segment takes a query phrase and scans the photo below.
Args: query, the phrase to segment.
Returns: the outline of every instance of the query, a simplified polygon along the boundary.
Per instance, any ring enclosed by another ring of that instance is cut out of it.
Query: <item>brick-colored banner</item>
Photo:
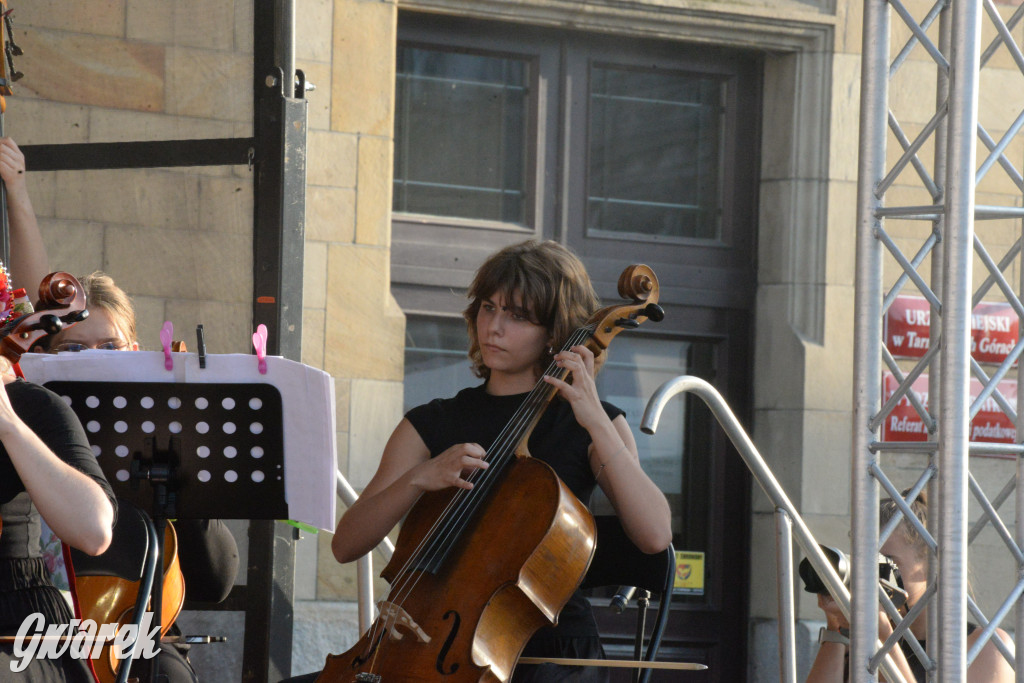
[[[990,396],[985,401],[982,408],[971,422],[970,440],[980,442],[1014,443],[1016,434],[1013,422],[1000,408],[995,399]],[[882,439],[889,442],[916,441],[930,440],[924,423],[907,396],[903,396],[883,423]],[[929,395],[929,376],[923,373],[912,385],[911,390],[927,410]],[[1017,381],[1005,379],[998,384],[999,391],[1010,406],[1016,406]],[[883,402],[888,401],[898,387],[897,379],[887,371],[883,376]],[[982,384],[977,380],[972,378],[970,388],[971,402],[982,392]]]
[[[887,347],[893,356],[899,358],[919,358],[927,351],[930,341],[930,308],[926,298],[918,296],[901,295],[897,297],[886,314],[884,335]],[[1008,303],[982,302],[975,307],[971,319],[972,341],[972,355],[979,363],[1000,364],[1012,350],[1019,339],[1019,320]]]

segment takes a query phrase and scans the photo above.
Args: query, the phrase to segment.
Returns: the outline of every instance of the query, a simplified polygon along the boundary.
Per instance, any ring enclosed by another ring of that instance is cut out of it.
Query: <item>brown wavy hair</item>
[[[482,301],[499,295],[510,301],[515,293],[520,296],[523,308],[531,321],[544,327],[553,341],[550,347],[537,361],[538,377],[550,363],[554,352],[561,349],[573,331],[582,326],[599,307],[600,301],[583,264],[573,252],[558,242],[530,240],[505,247],[488,258],[478,269],[467,293],[470,303],[463,312],[470,341],[469,354],[476,376],[487,379],[491,370],[484,365],[476,329],[476,322]]]

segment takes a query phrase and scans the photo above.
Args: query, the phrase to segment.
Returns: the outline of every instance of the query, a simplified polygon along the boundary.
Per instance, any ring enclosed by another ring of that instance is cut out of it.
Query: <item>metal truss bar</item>
[[[940,192],[921,162],[917,155],[918,151],[931,136],[944,116],[945,110],[936,113],[921,132],[916,136],[913,142],[908,145],[908,141],[894,114],[889,110],[888,115],[888,125],[905,151],[895,163],[890,171],[882,181],[876,191],[882,193],[888,189],[904,169],[908,163],[912,163],[922,181],[928,189],[933,199],[937,198]]]
[[[901,638],[909,644],[914,653],[922,663],[926,671],[934,669],[935,661],[927,655],[917,639],[909,630],[911,624],[919,617],[933,597],[936,591],[933,585],[928,587],[920,600],[910,609],[905,617],[901,616],[889,598],[879,585],[879,590],[885,601],[892,610],[886,609],[895,624],[893,631],[869,662],[869,670],[875,671],[882,658],[895,647]]]
[[[993,506],[997,511],[1016,487],[1016,475],[1005,483],[998,495],[992,501]],[[989,522],[989,516],[983,515],[978,520],[971,529],[968,538],[968,543],[971,543],[980,533]]]
[[[998,48],[1001,43],[1001,37],[997,35],[982,54],[980,63],[984,66],[988,61]],[[1008,30],[1012,30],[1024,15],[1024,4],[1020,4],[1017,8],[1012,16],[1005,24]]]
[[[916,20],[898,0],[889,0],[889,3],[925,49],[942,71],[948,73],[950,67],[949,63],[927,35],[924,32]]]
[[[935,340],[920,361],[913,367],[904,380],[897,388],[875,416],[869,421],[868,426],[872,431],[877,430],[885,419],[891,412],[900,399],[905,395],[909,395],[913,383],[927,367],[930,360],[937,354],[941,344],[941,340]]]
[[[914,205],[915,206],[880,207],[875,210],[875,215],[880,218],[898,218],[912,220],[926,220],[933,221],[944,215],[944,207],[940,205]]]
[[[891,19],[886,0],[865,0],[861,53],[862,57],[856,229],[856,253],[854,329],[854,397],[852,431],[851,486],[851,507],[852,602],[844,588],[838,604],[850,617],[851,631],[850,656],[851,680],[864,680],[866,666],[873,656],[877,639],[877,614],[878,486],[869,473],[869,468],[878,461],[870,446],[878,439],[878,425],[871,423],[881,403],[881,355],[878,351],[883,332],[880,305],[882,299],[883,249],[876,235],[882,230],[882,203],[877,188],[878,180],[884,177],[886,160],[887,80]],[[890,683],[898,679],[886,675]]]
[[[1010,218],[1020,218],[1024,217],[1024,208],[1019,207],[1001,206],[975,205],[975,218],[979,220],[998,220]]]
[[[890,452],[897,453],[911,453],[930,454],[938,451],[939,445],[937,441],[911,442],[883,442],[878,441],[870,443],[869,448],[872,453]],[[1024,455],[1024,444],[1014,444],[983,442],[970,442],[970,456],[995,456],[1009,458]]]
[[[942,475],[938,479],[938,535],[942,552],[938,554],[937,580],[940,588],[938,603],[938,683],[959,683],[966,679],[966,660],[967,528],[964,514],[967,507],[967,479],[970,433],[968,413],[970,354],[970,327],[972,280],[972,246],[974,242],[976,148],[975,135],[978,125],[978,89],[980,21],[981,9],[978,2],[960,0],[951,4],[953,38],[950,89],[950,102],[945,207],[948,226],[943,236],[944,256],[942,267],[944,286],[942,327],[943,345],[940,373],[940,394],[939,465]]]
[[[998,37],[1004,44],[1014,61],[1020,71],[1024,74],[1024,55],[1021,51],[999,13],[992,0],[984,0],[984,8],[997,32]]]
[[[1001,273],[1001,271],[990,256],[978,237],[975,234],[973,238],[974,246],[974,250],[982,261],[988,271],[998,287],[1014,310],[1018,317],[1024,317],[1024,306]]]
[[[969,414],[969,419],[973,419],[980,410],[985,400],[991,396],[1012,421],[1016,421],[1016,410],[1011,407],[1006,399],[998,390],[997,385],[1005,373],[1001,365],[996,374],[990,379],[978,362],[971,357],[971,367],[973,373],[983,385],[983,389],[975,401],[970,407]],[[1023,344],[1020,340],[1010,355],[1014,358],[1019,355]],[[1009,370],[1009,364],[1005,368]]]
[[[928,220],[933,221],[945,215],[945,208],[940,205],[918,205],[916,206],[888,207],[879,207],[874,210],[875,215],[880,218],[890,217],[911,220]],[[1024,208],[1020,207],[998,206],[976,205],[974,215],[975,220],[997,220],[1011,218],[1024,218]]]
[[[990,152],[976,174],[976,184],[980,182],[990,169],[993,164],[998,160],[1003,164],[1004,168],[1010,163],[1004,154],[1005,150],[1024,124],[1024,112],[1020,112],[1013,123],[1001,138],[999,143]],[[979,138],[983,132],[985,137],[989,137],[983,126],[979,125]],[[1021,186],[1017,183],[1018,190]]]
[[[977,442],[970,442],[970,455],[977,455],[1019,456],[1024,454],[1024,444],[1017,443],[1012,444]]]
[[[938,445],[936,441],[912,442],[879,442],[872,442],[869,447],[872,453],[890,452],[931,454],[937,451]]]
[[[1000,165],[1018,188],[1024,190],[1024,179],[1021,175],[1005,155],[1001,154],[998,158]],[[978,134],[980,138],[989,150],[994,149],[996,143],[983,128],[979,126]]]
[[[899,276],[893,286],[886,295],[882,303],[882,315],[886,314],[898,295],[901,293],[907,282],[909,275],[904,271]],[[911,261],[911,264],[915,272],[926,256],[930,254],[938,239],[938,235],[933,231]]]
[[[915,485],[907,492],[906,498],[897,490],[876,462],[872,467],[871,473],[901,510],[901,515],[894,515],[879,533],[879,547],[881,547],[903,520],[917,529],[918,534],[926,543],[934,557],[938,544],[910,508],[907,502],[915,500],[927,484],[937,473],[937,468],[932,464],[925,468]],[[927,588],[924,595],[911,609],[905,617],[901,617],[886,595],[883,604],[888,602],[891,609],[886,610],[897,626],[884,645],[881,652],[888,652],[921,614],[936,592],[936,585],[933,581]],[[935,668],[935,661],[926,654],[913,634],[904,638],[927,671]],[[872,659],[872,665],[877,659],[878,653]]]
[[[889,79],[891,80],[893,76],[909,55],[918,42],[916,35],[912,35],[889,67]],[[940,14],[942,10],[946,5],[945,0],[940,0],[931,6],[931,8],[925,18],[921,21],[920,25],[925,32]]]
[[[972,309],[980,303],[996,281],[996,272],[990,272],[989,275],[976,291],[972,299]],[[1021,248],[1021,238],[1018,238],[1003,257],[1000,261],[997,267],[1000,274],[1008,267],[1020,252]]]
[[[937,543],[932,535],[913,512],[907,502],[885,474],[877,463],[873,463],[870,469],[872,475],[886,491],[902,513],[904,521],[913,526],[932,552],[936,551]],[[908,494],[908,499],[912,501],[916,498],[927,482],[936,472],[930,465],[921,476],[918,481]],[[879,535],[879,548],[900,522],[899,517],[894,517]]]
[[[968,597],[968,607],[975,619],[983,626],[983,630],[967,653],[968,667],[986,643],[991,641],[1007,661],[1011,667],[1015,667],[1015,656],[999,637],[992,637],[995,630],[1004,619],[1024,591],[1024,579],[1020,579],[1013,590],[997,611],[991,620],[987,620],[972,598]]]
[[[917,413],[924,423],[929,433],[933,433],[936,427],[936,423],[934,419],[920,401],[915,392],[911,391],[907,391],[905,395]],[[895,378],[902,384],[905,378],[900,367],[892,356],[888,349],[883,347],[883,359]]]
[[[888,250],[918,288],[921,293],[928,301],[932,306],[941,310],[942,306],[938,298],[929,286],[912,266],[895,243],[884,230],[879,229],[876,236]]]
[[[996,531],[1008,548],[1018,564],[1024,564],[1024,554],[999,516],[997,512],[988,499],[972,474],[968,472],[970,490],[983,509],[985,515],[989,517]]]
[[[1024,516],[1018,513],[1024,508],[1024,487],[1016,486],[1017,494],[1015,498],[1016,510],[1015,530],[1018,542],[1024,540]],[[1024,610],[1018,609],[1016,615],[1015,643],[1020,643],[1020,634],[1024,632]],[[1016,461],[1016,471],[1012,481],[1015,485],[1024,475],[1024,458],[1018,457]],[[1024,421],[1021,417],[1024,413],[1021,409],[1016,425],[1017,429],[1017,440],[1021,441],[1021,436],[1024,431]],[[1015,680],[1019,683],[1024,680],[1024,667],[1015,667]],[[1024,407],[1024,394],[1018,391],[1018,406]],[[1021,273],[1022,287],[1024,289],[1024,273]],[[1019,565],[1017,569],[1018,576],[1022,575]],[[1009,481],[1003,490],[1011,485]],[[1018,378],[1020,378],[1020,370],[1018,370]]]

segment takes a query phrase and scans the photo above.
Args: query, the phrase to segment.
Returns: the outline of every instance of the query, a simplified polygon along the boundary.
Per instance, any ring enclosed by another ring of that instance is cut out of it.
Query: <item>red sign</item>
[[[991,396],[984,401],[981,409],[972,421],[970,429],[970,440],[980,442],[1014,443],[1016,434],[1014,424],[1002,410],[996,400]],[[883,423],[881,440],[890,442],[917,441],[929,441],[929,435],[922,419],[906,395],[903,395]],[[916,379],[910,388],[924,408],[928,409],[929,377],[923,374]],[[1003,379],[998,386],[998,390],[1012,408],[1016,405],[1017,381]],[[899,384],[891,373],[885,372],[883,378],[883,403],[889,401]],[[977,380],[972,378],[970,388],[972,404],[982,390],[982,384]]]
[[[1008,303],[990,303],[982,302],[975,307],[971,317],[971,353],[975,360],[981,363],[1001,363],[1015,346],[1019,338],[1019,320]],[[925,298],[919,296],[899,295],[886,313],[884,335],[887,347],[894,357],[917,358],[923,356],[929,347],[930,337],[930,306]]]

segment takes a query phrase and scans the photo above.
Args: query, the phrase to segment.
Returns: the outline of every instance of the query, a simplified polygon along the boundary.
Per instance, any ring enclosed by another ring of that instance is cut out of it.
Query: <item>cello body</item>
[[[318,682],[377,681],[381,683],[405,681],[507,682],[523,647],[538,628],[556,623],[558,613],[582,581],[596,548],[593,516],[545,463],[518,454],[481,511],[452,545],[437,571],[410,569],[415,590],[408,598],[382,603],[381,615],[350,651],[340,655],[330,655]],[[411,510],[400,532],[395,553],[381,575],[395,586],[395,578],[412,559],[409,550],[418,547],[454,496],[450,490],[425,494]],[[508,514],[515,509],[525,514]]]

